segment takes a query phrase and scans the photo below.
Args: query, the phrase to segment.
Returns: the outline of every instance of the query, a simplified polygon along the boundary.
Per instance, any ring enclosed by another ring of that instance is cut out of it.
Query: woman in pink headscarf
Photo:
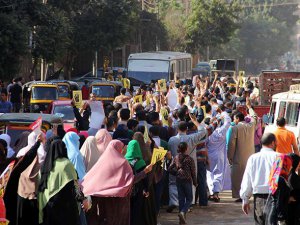
[[[97,147],[100,153],[100,157],[101,156],[107,147],[108,145],[112,140],[112,138],[108,131],[105,129],[100,129],[96,134],[95,136],[96,140]]]
[[[105,220],[105,224],[114,225],[130,225],[130,195],[133,184],[144,178],[149,171],[153,168],[149,165],[145,170],[135,176],[134,175],[131,167],[128,162],[121,153],[124,145],[120,140],[112,140],[109,144],[104,152],[97,162],[86,175],[83,179],[82,183],[83,193],[87,196],[92,196],[92,207],[87,214],[87,221],[89,225],[101,225]],[[117,211],[118,216],[115,215]]]

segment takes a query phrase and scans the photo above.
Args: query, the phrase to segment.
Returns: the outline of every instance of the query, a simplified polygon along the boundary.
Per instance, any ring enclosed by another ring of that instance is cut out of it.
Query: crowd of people
[[[232,196],[236,202],[242,202],[242,207],[245,213],[249,213],[249,198],[254,195],[254,216],[257,224],[300,224],[297,210],[300,205],[299,193],[300,188],[297,170],[300,159],[295,137],[292,133],[285,129],[285,121],[283,117],[277,120],[278,128],[275,134],[263,133],[261,122],[253,108],[259,98],[256,85],[249,81],[242,86],[239,80],[234,81],[224,78],[219,79],[217,73],[212,82],[200,76],[194,76],[193,81],[169,81],[165,91],[158,84],[154,82],[147,86],[143,85],[133,94],[129,89],[123,88],[112,105],[104,105],[96,100],[94,93],[79,110],[72,101],[77,127],[65,131],[61,125],[56,126],[44,133],[38,130],[23,133],[15,144],[10,143],[10,138],[7,134],[0,135],[0,174],[13,164],[8,181],[5,185],[4,199],[0,198],[0,207],[5,205],[5,218],[13,225],[31,224],[56,225],[86,225],[155,225],[159,223],[158,218],[162,206],[167,205],[167,212],[171,213],[178,208],[179,225],[187,224],[187,213],[192,209],[192,205],[198,205],[202,208],[206,208],[209,201],[221,202],[219,193],[224,190],[232,190]],[[152,164],[152,156],[156,149],[167,150],[166,157]],[[239,106],[247,107],[247,116],[239,111]]]

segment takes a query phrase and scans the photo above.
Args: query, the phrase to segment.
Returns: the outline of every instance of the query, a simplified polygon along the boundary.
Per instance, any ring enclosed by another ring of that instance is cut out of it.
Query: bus
[[[128,60],[128,66],[127,75],[131,82],[131,86],[139,86],[143,84],[149,84],[153,81],[161,79],[165,79],[167,82],[176,78],[183,79],[192,79],[192,58],[191,54],[179,52],[158,51],[156,52],[150,52],[130,54]]]

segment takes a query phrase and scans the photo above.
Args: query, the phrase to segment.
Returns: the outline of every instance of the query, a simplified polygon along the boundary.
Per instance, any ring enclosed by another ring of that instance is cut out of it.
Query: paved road
[[[208,207],[204,209],[198,207],[194,207],[192,212],[187,214],[187,219],[188,225],[198,225],[202,224],[215,225],[254,225],[253,215],[253,211],[250,212],[250,215],[246,216],[241,209],[241,203],[235,203],[231,196],[231,192],[225,192],[221,194],[221,202],[217,203],[210,202]],[[158,220],[161,225],[175,225],[179,224],[177,215],[178,211],[171,213],[166,213],[165,209],[161,209],[161,214]],[[253,205],[251,202],[251,209],[253,209]]]

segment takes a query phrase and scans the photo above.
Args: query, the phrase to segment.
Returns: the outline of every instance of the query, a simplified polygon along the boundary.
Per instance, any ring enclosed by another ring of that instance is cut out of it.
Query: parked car
[[[55,100],[57,101],[53,101],[50,105],[47,112],[49,114],[55,115],[61,117],[64,125],[64,129],[67,130],[70,128],[76,127],[75,126],[75,116],[73,110],[73,108],[71,104],[71,100]]]
[[[51,129],[53,125],[62,125],[63,123],[62,118],[55,115],[44,114],[36,113],[3,113],[5,114],[0,114],[0,134],[7,133],[11,138],[11,143],[14,144],[15,142],[21,134],[22,132],[27,131],[31,131],[29,127],[29,126],[41,116],[42,116],[42,131],[46,132],[47,130]]]

